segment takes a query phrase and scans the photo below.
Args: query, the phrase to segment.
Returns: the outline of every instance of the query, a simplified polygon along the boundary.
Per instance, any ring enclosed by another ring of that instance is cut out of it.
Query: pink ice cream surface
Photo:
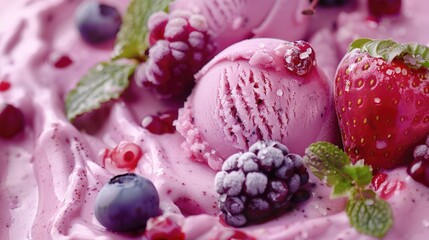
[[[0,92],[0,101],[4,100],[21,109],[26,117],[26,127],[21,134],[10,140],[0,139],[0,203],[2,207],[0,214],[0,239],[92,239],[103,240],[144,239],[143,236],[130,236],[108,231],[94,218],[94,201],[100,188],[115,174],[123,173],[125,169],[116,169],[103,163],[103,154],[106,149],[111,149],[122,141],[129,141],[141,146],[143,153],[135,172],[151,180],[159,192],[161,201],[160,206],[164,215],[170,217],[181,226],[186,238],[200,240],[208,239],[227,240],[236,229],[222,225],[217,216],[220,212],[216,205],[217,196],[213,187],[215,171],[204,165],[189,160],[180,145],[184,140],[180,134],[153,135],[141,127],[140,120],[145,115],[178,107],[161,102],[147,91],[132,85],[124,97],[113,103],[107,114],[101,113],[99,130],[91,134],[79,130],[66,119],[64,111],[64,96],[90,68],[99,62],[109,59],[112,49],[110,45],[93,47],[82,41],[73,23],[74,10],[81,1],[55,0],[34,1],[20,0],[9,1],[0,0],[3,6],[0,11],[0,81],[8,81],[12,86],[6,91]],[[238,229],[255,238],[267,240],[282,239],[315,239],[320,240],[347,239],[374,240],[351,227],[344,211],[345,204],[344,199],[330,200],[330,189],[312,176],[310,180],[314,184],[311,199],[292,211],[265,223]],[[394,225],[384,239],[391,240],[426,240],[429,235],[429,218],[427,212],[429,208],[429,189],[411,179],[403,167],[388,172],[389,177],[378,191],[379,195],[388,190],[390,196],[387,200],[393,209]],[[56,68],[47,60],[51,54],[58,53],[68,55],[74,62],[64,70]],[[116,6],[123,13],[129,1],[104,0],[103,2]],[[394,181],[403,181],[402,188],[395,187]],[[241,57],[243,62],[249,62],[250,58]],[[192,111],[183,110],[191,115]],[[424,5],[426,1],[419,1]]]
[[[198,13],[206,17],[210,29],[215,41],[218,46],[219,51],[236,42],[253,37],[267,37],[278,38],[292,41],[301,39],[306,34],[309,24],[309,18],[300,12],[309,6],[309,1],[295,0],[264,0],[262,4],[260,0],[237,1],[227,0],[215,0],[211,1],[203,0],[175,0],[170,7],[171,11],[187,9],[195,13]]]
[[[246,151],[250,145],[259,140],[276,140],[285,144],[290,151],[302,155],[308,145],[318,140],[337,142],[336,116],[333,103],[332,84],[317,67],[304,77],[298,77],[289,72],[284,65],[284,53],[281,52],[285,41],[274,39],[253,39],[240,42],[224,50],[203,68],[196,76],[198,84],[181,111],[177,126],[178,131],[187,139],[183,147],[196,161],[207,161],[212,168],[219,169],[223,160],[239,151]]]

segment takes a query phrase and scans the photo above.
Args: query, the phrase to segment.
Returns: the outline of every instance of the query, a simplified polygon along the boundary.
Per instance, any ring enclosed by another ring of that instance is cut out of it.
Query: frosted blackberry
[[[300,156],[295,154],[289,153],[287,147],[275,141],[261,141],[254,144],[250,147],[248,152],[235,154],[229,157],[224,163],[220,172],[218,172],[215,178],[215,186],[216,190],[220,195],[218,201],[219,207],[226,222],[231,226],[238,227],[265,220],[282,210],[290,209],[295,204],[304,201],[309,198],[309,194],[303,194],[307,191],[304,187],[308,182],[309,176],[307,171]],[[294,194],[300,194],[296,198]]]
[[[165,13],[157,13],[152,15],[148,23],[150,48],[148,52],[148,61],[142,64],[136,71],[135,79],[141,84],[154,90],[157,95],[162,98],[175,98],[184,99],[191,91],[195,83],[194,74],[213,56],[215,47],[208,32],[208,26],[205,19],[202,15],[192,14],[187,11],[178,11],[173,12],[169,15]]]

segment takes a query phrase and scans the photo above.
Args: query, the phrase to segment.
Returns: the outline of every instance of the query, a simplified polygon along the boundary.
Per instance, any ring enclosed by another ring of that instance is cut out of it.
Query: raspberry
[[[152,89],[160,98],[169,99],[183,99],[189,95],[195,83],[194,74],[213,56],[215,47],[208,32],[208,27],[205,19],[202,15],[192,14],[187,11],[181,11],[177,10],[169,15],[165,13],[157,13],[152,15],[148,23],[150,48],[148,52],[148,61],[140,65],[137,69],[135,75],[135,79],[143,85]]]
[[[300,40],[293,42],[287,42],[285,45],[286,51],[284,56],[285,60],[285,65],[288,70],[298,76],[303,76],[310,72],[312,68],[316,63],[315,59],[316,59],[314,50],[309,43],[304,41]]]
[[[237,227],[251,223],[265,220],[280,210],[288,209],[296,203],[304,201],[309,197],[304,187],[308,182],[309,176],[300,156],[295,154],[289,153],[287,147],[275,141],[259,141],[251,146],[248,152],[235,154],[229,157],[224,163],[221,171],[216,174],[215,181],[215,185],[216,191],[220,194],[219,201],[219,207],[227,224]],[[293,197],[299,193],[299,196]]]

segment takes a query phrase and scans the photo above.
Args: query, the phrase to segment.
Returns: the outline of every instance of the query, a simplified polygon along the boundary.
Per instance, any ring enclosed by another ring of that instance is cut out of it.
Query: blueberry
[[[96,1],[85,1],[77,8],[75,17],[75,21],[78,29],[83,39],[87,42],[93,44],[101,43],[114,38],[118,32],[120,28],[122,22],[121,17],[118,11],[114,7],[103,4]]]
[[[159,197],[156,189],[151,181],[145,178],[132,173],[114,176],[100,191],[95,200],[95,215],[98,221],[109,230],[116,232],[132,232],[145,230],[147,220],[152,217],[158,216],[161,212],[159,208]]]

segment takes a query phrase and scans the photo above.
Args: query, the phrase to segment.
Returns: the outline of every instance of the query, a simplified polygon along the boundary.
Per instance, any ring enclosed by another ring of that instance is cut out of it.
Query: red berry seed
[[[134,143],[125,141],[123,141],[118,144],[118,146],[113,149],[110,153],[110,157],[114,165],[120,168],[133,169],[136,167],[138,162],[142,155],[142,151],[140,147]]]
[[[147,228],[145,232],[145,237],[148,239],[157,240],[168,239],[183,240],[185,239],[185,235],[182,231],[180,226],[172,220],[169,218],[164,216],[160,216],[158,217],[152,218],[148,220],[148,224]]]
[[[2,105],[0,102],[0,138],[2,138],[9,139],[14,137],[15,136],[24,129],[25,125],[24,116],[21,110],[12,105],[4,103]]]
[[[0,82],[0,92],[7,91],[9,88],[10,90],[11,85],[10,82],[9,82],[5,80],[1,81]]]
[[[57,52],[55,52],[50,55],[49,60],[52,65],[57,68],[65,68],[72,64],[73,62],[70,58],[69,56],[61,54]]]

